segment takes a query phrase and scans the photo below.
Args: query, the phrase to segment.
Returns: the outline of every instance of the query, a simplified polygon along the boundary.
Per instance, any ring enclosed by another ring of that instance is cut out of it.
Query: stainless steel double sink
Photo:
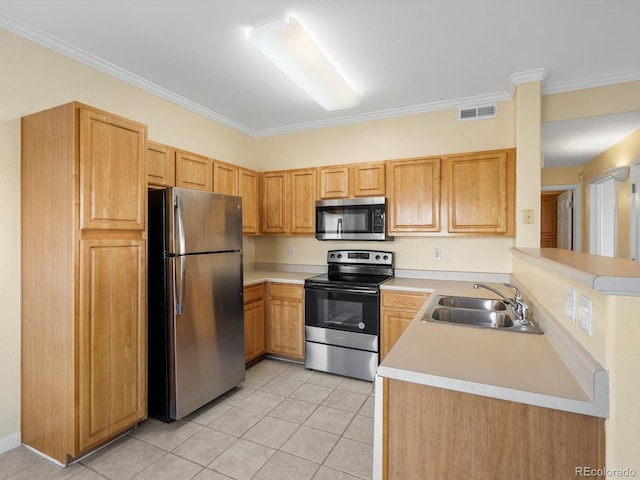
[[[445,323],[475,327],[536,334],[543,334],[541,330],[529,320],[524,324],[514,317],[513,312],[503,300],[470,297],[452,296],[439,296],[433,307],[426,312],[422,320],[438,323]]]

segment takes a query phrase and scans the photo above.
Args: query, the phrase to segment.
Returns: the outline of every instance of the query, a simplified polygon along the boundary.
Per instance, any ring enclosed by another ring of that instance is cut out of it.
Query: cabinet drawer
[[[382,292],[382,306],[386,308],[390,307],[411,309],[417,311],[425,304],[426,299],[430,297],[430,293],[424,292],[411,292],[404,293],[396,292],[392,293],[388,292]]]
[[[245,304],[257,301],[262,300],[264,295],[264,283],[260,283],[258,284],[250,285],[244,287],[244,304]]]
[[[271,297],[276,297],[289,298],[293,299],[302,300],[303,296],[303,289],[301,285],[280,283],[271,283],[269,287],[269,293]]]

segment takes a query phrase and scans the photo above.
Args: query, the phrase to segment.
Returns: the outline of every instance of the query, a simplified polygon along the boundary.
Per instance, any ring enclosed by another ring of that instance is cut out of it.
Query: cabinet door
[[[278,172],[265,172],[263,176],[263,218],[262,233],[286,233],[285,198],[286,174],[283,170]]]
[[[239,175],[239,171],[237,166],[214,160],[213,165],[213,192],[222,194],[238,196],[239,194],[238,181]]]
[[[148,142],[147,155],[147,165],[148,163],[147,179],[148,185],[163,187],[170,187],[175,185],[175,152],[171,147],[153,142]]]
[[[176,173],[176,186],[212,192],[212,168],[210,159],[200,155],[188,152],[177,150],[175,163]]]
[[[78,432],[79,450],[83,451],[134,425],[146,417],[146,263],[145,240],[85,240],[80,242],[79,315],[77,331],[78,405]]]
[[[389,233],[411,233],[434,232],[440,231],[440,158],[427,158],[411,160],[387,162],[387,187],[389,199]]]
[[[255,171],[243,168],[239,168],[239,194],[242,198],[243,218],[243,234],[252,234],[254,235],[259,233],[259,212],[258,175]]]
[[[479,233],[512,234],[513,203],[515,199],[510,202],[510,191],[514,182],[509,179],[511,175],[506,151],[494,153],[452,157],[447,159],[448,217],[448,230],[452,233]]]
[[[345,198],[349,197],[349,169],[348,165],[343,167],[330,167],[320,168],[318,173],[319,177],[319,195],[320,199],[340,198]]]
[[[266,343],[265,344],[264,285],[262,284],[249,286],[244,288],[244,314],[245,336],[245,364],[265,353]]]
[[[376,163],[371,163],[352,165],[351,174],[353,186],[352,191],[352,195],[356,197],[371,196],[385,196],[386,192],[386,184],[385,165],[383,161]]]
[[[147,166],[146,151],[147,140],[146,128],[142,125],[116,116],[81,108],[80,113],[79,151],[80,169],[80,229],[144,230],[146,215]]]
[[[315,204],[317,197],[317,173],[316,169],[289,170],[287,173],[289,190],[285,204],[288,208],[289,212],[289,221],[287,232],[293,234],[315,234]]]
[[[387,292],[383,291],[381,294],[381,360],[383,359],[409,325],[425,302],[430,297],[430,293],[416,292]]]
[[[303,305],[301,301],[284,299],[271,297],[269,303],[269,320],[268,349],[269,353],[277,354],[298,359],[304,359],[304,332]]]

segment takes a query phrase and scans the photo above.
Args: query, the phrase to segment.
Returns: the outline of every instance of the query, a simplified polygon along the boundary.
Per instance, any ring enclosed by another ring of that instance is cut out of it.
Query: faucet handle
[[[514,285],[507,283],[505,283],[504,286],[512,288],[514,291],[515,296],[514,297],[515,300],[522,300],[522,297],[520,289]]]

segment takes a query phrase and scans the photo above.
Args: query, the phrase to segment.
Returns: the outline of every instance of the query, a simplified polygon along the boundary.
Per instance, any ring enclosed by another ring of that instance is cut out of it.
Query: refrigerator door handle
[[[175,314],[180,316],[183,312],[184,288],[184,283],[186,263],[183,256],[185,252],[185,238],[184,223],[182,199],[180,195],[176,195],[174,201],[175,217],[177,221],[177,254],[176,261],[180,262],[179,271],[179,278],[174,279],[174,290]],[[178,277],[178,268],[174,268],[174,275]]]
[[[175,261],[179,263],[179,267],[174,268],[174,276],[180,278],[174,278],[174,305],[175,315],[183,315],[184,291],[184,283],[186,267],[186,262],[184,256],[175,257]]]
[[[177,228],[175,234],[177,237],[177,245],[175,245],[176,240],[174,237],[174,248],[177,247],[176,255],[183,255],[185,252],[185,240],[184,219],[182,199],[178,194],[174,200],[175,217],[177,221]]]

